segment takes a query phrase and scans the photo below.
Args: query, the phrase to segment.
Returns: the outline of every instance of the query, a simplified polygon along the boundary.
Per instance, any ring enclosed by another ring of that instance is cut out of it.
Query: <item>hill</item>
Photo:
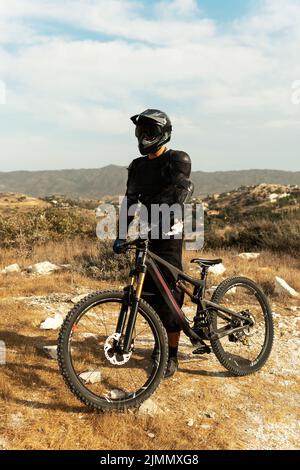
[[[126,182],[127,172],[125,167],[110,165],[105,167],[97,169],[78,169],[47,171],[30,171],[0,172],[0,191],[5,192],[17,192],[39,197],[54,194],[62,194],[73,197],[91,197],[98,198],[108,195],[113,195],[124,194]],[[246,186],[257,185],[262,183],[288,185],[300,185],[300,172],[294,172],[274,170],[244,170],[242,171],[208,172],[197,171],[192,173],[192,179],[195,185],[195,195],[204,195],[223,192],[232,190],[242,186]]]
[[[256,186],[245,186],[226,193],[211,195],[203,199],[206,216],[206,225],[205,238],[207,246],[215,248],[219,247],[226,248],[239,247],[240,249],[253,250],[269,249],[274,251],[288,252],[298,257],[300,244],[300,190],[298,186],[261,184]]]

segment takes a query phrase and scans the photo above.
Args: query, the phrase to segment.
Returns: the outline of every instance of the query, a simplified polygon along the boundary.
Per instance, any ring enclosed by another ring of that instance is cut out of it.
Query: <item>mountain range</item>
[[[17,192],[40,197],[55,194],[61,194],[74,197],[89,197],[100,198],[104,196],[124,194],[126,183],[127,171],[125,167],[110,165],[96,169],[78,169],[60,170],[0,172],[0,192]],[[300,185],[300,171],[295,172],[276,170],[243,170],[239,171],[227,171],[209,172],[197,171],[192,173],[191,178],[195,186],[194,196],[220,193],[233,190],[241,186],[251,186],[263,183],[289,185]]]

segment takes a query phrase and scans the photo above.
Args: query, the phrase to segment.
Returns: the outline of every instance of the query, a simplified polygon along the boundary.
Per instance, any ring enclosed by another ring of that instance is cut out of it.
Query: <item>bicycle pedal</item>
[[[211,349],[208,345],[204,344],[202,345],[201,345],[193,351],[193,354],[196,355],[200,355],[207,354],[211,353]]]

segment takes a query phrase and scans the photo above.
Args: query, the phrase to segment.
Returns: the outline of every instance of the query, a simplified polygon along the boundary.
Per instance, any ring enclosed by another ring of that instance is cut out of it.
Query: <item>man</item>
[[[142,156],[132,161],[128,169],[127,194],[127,208],[140,202],[147,208],[149,217],[148,221],[151,228],[158,225],[158,238],[152,236],[150,231],[151,251],[180,269],[182,269],[183,236],[176,238],[171,234],[168,239],[164,237],[163,218],[160,213],[158,220],[151,220],[151,207],[155,204],[166,204],[170,207],[177,203],[183,209],[183,204],[188,202],[193,192],[193,185],[189,179],[191,171],[191,160],[187,153],[181,151],[167,150],[166,144],[171,138],[172,127],[170,119],[164,112],[153,109],[149,109],[130,118],[135,125],[135,134],[138,140],[139,150]],[[178,361],[177,357],[180,332],[180,326],[173,318],[169,309],[149,274],[146,275],[143,292],[155,294],[146,299],[159,315],[167,331],[169,348],[169,358],[165,377],[170,377],[175,373],[178,367]],[[173,285],[169,273],[160,267],[165,279],[173,289],[173,293],[179,305],[183,305],[183,293],[179,291]],[[124,239],[118,238],[114,244],[114,252],[120,253]],[[171,211],[170,216],[171,228],[176,222],[175,215]],[[127,214],[127,229],[134,217]],[[121,207],[121,215],[124,210],[124,206]],[[155,349],[152,357],[155,359]]]

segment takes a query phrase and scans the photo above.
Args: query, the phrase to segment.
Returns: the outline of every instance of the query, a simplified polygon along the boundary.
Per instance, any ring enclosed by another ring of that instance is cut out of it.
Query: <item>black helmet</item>
[[[154,153],[171,139],[172,125],[170,120],[166,113],[159,110],[149,109],[130,118],[136,126],[135,134],[138,140],[140,153],[143,155],[147,155],[150,153]]]

